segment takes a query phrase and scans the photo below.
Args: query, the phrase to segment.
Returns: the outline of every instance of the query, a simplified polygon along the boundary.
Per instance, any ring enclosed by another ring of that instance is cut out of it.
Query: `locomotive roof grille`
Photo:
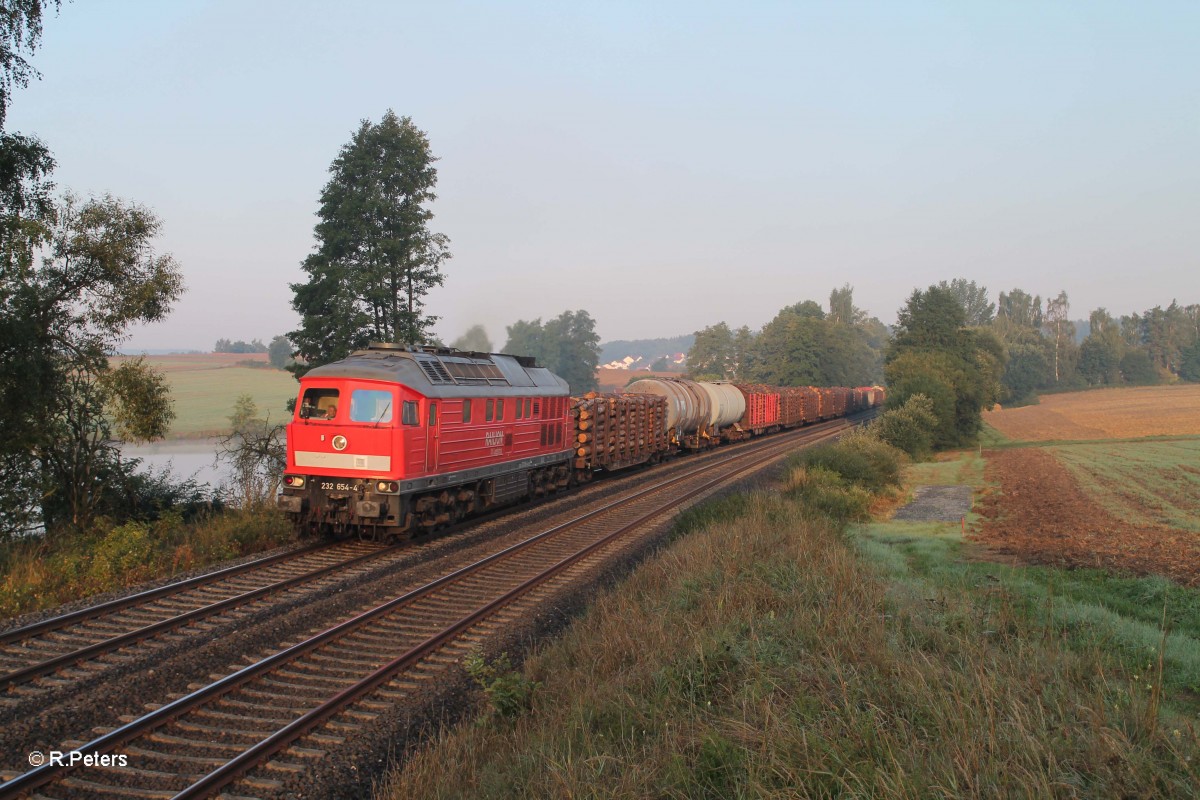
[[[419,357],[415,359],[422,370],[433,384],[452,384],[456,382],[441,361],[434,357]]]

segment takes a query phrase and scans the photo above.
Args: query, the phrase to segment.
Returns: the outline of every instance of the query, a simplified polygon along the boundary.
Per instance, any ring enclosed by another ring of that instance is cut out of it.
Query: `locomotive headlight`
[[[284,485],[293,488],[303,488],[306,479],[302,476],[285,475],[283,479]]]
[[[398,486],[396,482],[378,481],[376,488],[378,493],[394,493],[398,492]]]

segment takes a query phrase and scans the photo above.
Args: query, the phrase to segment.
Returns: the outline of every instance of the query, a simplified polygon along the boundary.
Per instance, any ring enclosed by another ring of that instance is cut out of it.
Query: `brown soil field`
[[[1193,532],[1163,526],[1131,524],[1108,513],[1089,496],[1068,469],[1050,453],[1040,448],[986,451],[986,478],[1001,488],[983,497],[979,509],[985,523],[971,537],[997,554],[1015,556],[1019,561],[1064,566],[1102,568],[1141,574],[1161,574],[1188,586],[1200,586],[1200,538]]]
[[[983,420],[1009,438],[1021,441],[1082,440],[1200,434],[1200,384],[1106,389],[1043,396],[1039,405],[985,412]]]

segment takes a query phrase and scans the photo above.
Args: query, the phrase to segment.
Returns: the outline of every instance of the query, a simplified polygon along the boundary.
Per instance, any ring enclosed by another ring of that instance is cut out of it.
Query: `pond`
[[[216,486],[230,477],[228,464],[216,462],[216,439],[198,439],[193,440],[170,440],[140,445],[122,445],[121,450],[123,457],[141,459],[143,468],[148,467],[156,472],[168,467],[176,480],[191,478],[202,484],[206,483]]]

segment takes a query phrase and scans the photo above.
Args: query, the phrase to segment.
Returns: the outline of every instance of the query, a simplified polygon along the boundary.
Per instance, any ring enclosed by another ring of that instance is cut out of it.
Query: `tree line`
[[[734,331],[724,322],[696,331],[694,344],[687,353],[688,374],[696,380],[719,380],[787,386],[808,385],[872,385],[882,380],[883,351],[888,339],[888,328],[879,320],[868,315],[853,304],[853,289],[848,284],[831,292],[827,311],[814,301],[806,300],[784,308],[760,330],[754,332],[746,325]]]

